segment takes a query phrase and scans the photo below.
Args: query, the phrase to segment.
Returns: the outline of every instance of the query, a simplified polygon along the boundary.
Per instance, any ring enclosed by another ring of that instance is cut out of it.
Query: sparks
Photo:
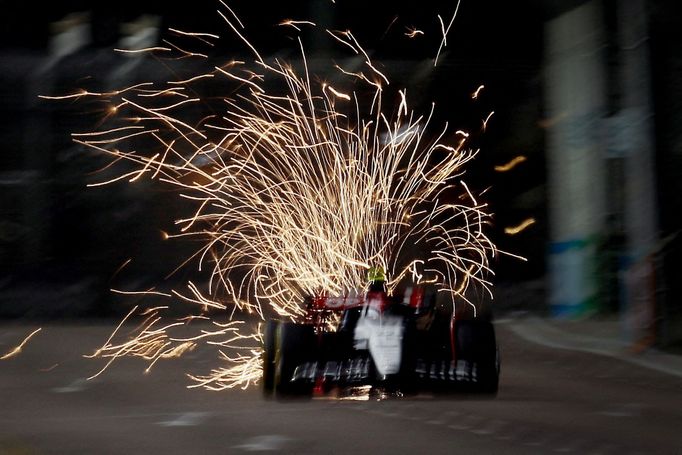
[[[0,360],[5,360],[16,356],[21,353],[23,348],[33,336],[42,330],[42,328],[38,328],[25,337],[23,341],[17,346],[0,357]]]
[[[414,28],[416,27],[407,27],[406,30],[405,35],[409,38],[415,38],[420,35],[424,35],[424,31]]]
[[[478,98],[480,93],[484,88],[485,87],[484,85],[480,85],[471,96],[472,99],[476,99]]]
[[[518,225],[505,228],[504,230],[505,234],[510,235],[515,235],[523,231],[529,227],[537,222],[534,218],[528,218]]]
[[[513,158],[513,159],[508,162],[502,165],[498,165],[493,168],[497,172],[507,172],[511,170],[521,163],[527,160],[526,156],[520,155]]]
[[[261,327],[244,321],[274,315],[296,321],[305,315],[304,297],[314,295],[350,295],[366,288],[366,269],[378,263],[386,270],[389,293],[405,282],[430,283],[455,304],[475,305],[466,297],[475,285],[491,292],[489,259],[497,249],[483,231],[491,215],[462,178],[465,167],[479,152],[464,147],[470,133],[445,127],[432,131],[428,128],[436,106],[426,116],[412,112],[406,89],[387,90],[390,81],[350,31],[326,31],[327,35],[363,62],[354,73],[336,66],[335,86],[353,86],[352,94],[344,93],[327,84],[310,83],[319,75],[310,74],[303,47],[298,40],[301,65],[295,66],[280,60],[268,63],[247,39],[244,26],[223,1],[219,13],[237,39],[252,53],[252,59],[215,66],[211,63],[194,77],[168,82],[173,88],[146,83],[119,91],[103,93],[79,92],[63,99],[97,96],[116,106],[116,124],[101,131],[73,134],[74,141],[110,157],[113,163],[128,162],[134,167],[89,186],[147,179],[174,186],[192,211],[176,221],[177,233],[160,232],[163,238],[187,237],[202,241],[193,258],[199,269],[211,273],[205,287],[189,282],[186,289],[163,292],[152,290],[114,292],[183,303],[201,314],[172,319],[168,304],[142,311],[134,308],[93,356],[107,361],[92,379],[122,357],[136,357],[148,362],[147,372],[160,360],[175,358],[200,347],[216,349],[223,365],[204,374],[188,374],[194,386],[214,390],[249,386],[261,378]],[[213,102],[219,89],[223,93],[217,115],[190,117],[197,106]],[[217,87],[207,99],[188,86],[199,79]],[[449,204],[441,202],[444,192],[459,188],[463,202]],[[143,321],[125,336],[120,335],[136,315]],[[440,52],[459,8],[459,2],[447,29],[441,19],[443,37]],[[316,27],[312,22],[287,20],[279,24],[297,28],[301,24]],[[180,48],[153,48],[131,52],[162,50],[189,55]],[[386,113],[384,106],[387,95],[398,109]],[[134,144],[142,138],[153,145],[141,151]],[[209,311],[227,315],[229,322],[221,324]],[[195,327],[199,335],[177,335]],[[199,38],[218,38],[214,35],[185,34]]]
[[[156,47],[151,47],[139,49],[124,49],[116,48],[113,50],[120,53],[131,54],[137,54],[155,52],[169,52],[173,50],[167,47],[155,46]]]
[[[487,128],[487,126],[488,122],[494,114],[494,111],[491,111],[486,118],[482,123],[482,129],[484,132]]]
[[[185,85],[194,81],[207,78],[212,78],[215,76],[212,74],[203,74],[201,75],[195,76],[191,78],[179,81],[169,81],[168,84],[179,85]],[[173,89],[169,89],[161,92],[159,93],[165,93]]]
[[[447,28],[445,28],[444,23],[440,15],[437,16],[441,26],[442,38],[441,42],[438,49],[436,56],[434,60],[434,66],[437,66],[438,61],[441,51],[443,47],[447,46],[447,37],[457,15],[460,5],[461,0],[458,0],[454,13],[449,23]]]
[[[300,20],[297,21],[288,19],[283,21],[278,24],[280,26],[290,26],[297,30],[297,31],[301,31],[301,28],[297,25],[305,25],[316,26],[316,24],[310,21]]]
[[[214,34],[197,32],[190,32],[184,31],[170,27],[167,29],[171,32],[181,35],[199,38],[208,38],[219,39],[219,36]]]
[[[325,84],[322,89],[326,89],[333,93],[336,97],[349,101],[350,101],[351,97],[348,94],[342,93],[338,91],[331,86]]]

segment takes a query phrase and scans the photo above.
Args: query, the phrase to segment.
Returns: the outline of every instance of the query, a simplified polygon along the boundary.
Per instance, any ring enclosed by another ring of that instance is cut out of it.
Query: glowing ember
[[[526,161],[527,159],[525,156],[521,155],[515,157],[507,163],[506,164],[500,165],[494,167],[495,171],[500,172],[507,172],[511,170],[517,166],[519,164]]]
[[[480,85],[471,96],[472,99],[476,99],[479,97],[480,93],[485,87],[484,85]]]
[[[414,38],[420,35],[422,35],[425,33],[424,32],[413,27],[409,27],[405,33],[405,37],[406,36],[410,38]]]
[[[447,46],[447,37],[453,24],[459,10],[461,0],[458,0],[455,10],[449,23],[446,29],[442,17],[439,15],[437,16],[440,23],[442,35],[442,39],[437,52],[436,56],[434,60],[434,66],[437,65],[440,54],[443,47]]]
[[[144,291],[158,299],[177,299],[205,310],[223,311],[230,320],[224,324],[203,315],[165,322],[165,306],[145,310],[139,327],[119,341],[122,324],[138,312],[135,308],[94,356],[108,360],[100,373],[123,355],[144,358],[151,368],[158,360],[176,357],[201,345],[215,347],[225,365],[204,375],[189,375],[195,386],[215,390],[238,386],[245,387],[260,379],[261,328],[248,326],[247,314],[263,318],[273,314],[296,321],[304,316],[303,297],[322,294],[345,295],[364,289],[367,268],[380,265],[386,271],[389,294],[404,282],[431,283],[454,302],[473,305],[467,298],[471,285],[489,290],[489,258],[497,251],[484,232],[490,216],[462,179],[463,167],[478,151],[467,148],[468,132],[451,132],[447,125],[432,132],[428,127],[434,108],[424,116],[410,111],[406,90],[388,91],[389,79],[373,63],[351,32],[326,30],[328,36],[363,60],[362,66],[346,69],[335,65],[334,87],[310,75],[304,50],[298,39],[302,69],[278,59],[265,60],[245,37],[244,26],[225,4],[219,13],[231,31],[252,52],[253,62],[234,61],[188,78],[161,85],[149,82],[108,93],[79,92],[57,98],[100,97],[116,108],[110,111],[112,126],[100,131],[73,134],[74,141],[111,156],[113,162],[127,161],[136,167],[98,184],[147,178],[180,188],[182,197],[194,207],[191,215],[177,221],[178,233],[162,233],[168,237],[192,237],[203,241],[196,257],[202,270],[211,270],[206,296],[194,284],[170,294]],[[192,87],[197,82],[215,84],[224,95],[221,111],[197,117],[197,108],[205,102]],[[209,62],[205,55],[192,53],[173,46],[122,52],[190,55]],[[196,336],[178,336],[176,330],[187,329],[195,318],[205,323]],[[178,36],[196,38],[210,45],[215,35],[173,30]],[[281,24],[295,30],[316,25],[307,21],[284,20]],[[446,27],[441,18],[442,38],[439,55],[455,15]],[[384,111],[385,98],[399,106],[396,113]]]
[[[28,342],[32,337],[42,330],[42,328],[38,328],[25,337],[23,341],[18,345],[14,348],[9,351],[4,355],[0,356],[0,360],[5,360],[16,356],[21,353],[23,348]]]
[[[504,229],[505,234],[511,235],[515,235],[523,231],[537,222],[534,218],[528,218],[520,223],[519,225],[515,226],[511,226]]]

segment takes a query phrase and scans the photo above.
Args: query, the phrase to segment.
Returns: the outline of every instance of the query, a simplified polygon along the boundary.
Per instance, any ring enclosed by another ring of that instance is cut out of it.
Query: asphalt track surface
[[[143,374],[144,364],[131,358],[115,364],[103,375],[89,382],[83,379],[99,369],[102,362],[81,357],[103,343],[115,324],[44,326],[18,356],[0,361],[0,454],[236,454],[254,452],[305,454],[400,454],[415,453],[438,454],[658,454],[682,453],[682,378],[602,355],[548,347],[517,336],[510,323],[497,325],[503,361],[500,391],[496,399],[467,396],[435,396],[426,393],[413,398],[364,401],[317,399],[310,401],[286,401],[264,400],[259,390],[211,392],[187,388],[186,370],[203,373],[216,364],[215,356],[194,352],[184,359],[166,361],[147,374]],[[4,324],[0,328],[0,355],[13,348],[33,327]]]

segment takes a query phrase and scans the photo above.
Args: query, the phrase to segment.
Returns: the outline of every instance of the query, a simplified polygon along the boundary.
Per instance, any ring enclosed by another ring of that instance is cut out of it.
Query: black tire
[[[278,321],[270,320],[266,322],[263,338],[264,343],[262,356],[263,366],[263,390],[265,397],[271,397],[274,391],[275,365],[276,334],[278,325]]]
[[[493,395],[497,394],[499,382],[499,352],[496,341],[494,327],[491,322],[482,320],[457,320],[455,324],[455,339],[456,343],[455,350],[457,360],[465,360],[477,366],[476,376],[477,382],[473,384],[472,391]]]
[[[314,361],[316,342],[313,326],[290,323],[280,323],[277,328],[275,340],[274,378],[273,382],[275,395],[279,398],[296,397],[311,397],[314,383],[310,381],[292,381],[296,368],[308,362]]]
[[[416,395],[418,392],[418,380],[416,372],[417,358],[419,349],[418,342],[417,330],[413,319],[409,319],[405,324],[402,348],[401,366],[399,375],[400,377],[399,387],[401,392],[406,395]]]

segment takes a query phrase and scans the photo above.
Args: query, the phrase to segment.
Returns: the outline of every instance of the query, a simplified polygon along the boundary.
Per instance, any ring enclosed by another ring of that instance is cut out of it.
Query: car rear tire
[[[263,369],[263,392],[266,397],[271,397],[274,391],[275,366],[276,335],[279,322],[272,320],[266,321],[263,337],[264,342],[262,355]]]
[[[472,383],[472,391],[493,395],[498,393],[499,379],[499,350],[497,346],[494,327],[491,322],[483,320],[459,320],[455,322],[456,342],[455,352],[457,360],[464,360],[476,366],[476,381]]]
[[[308,362],[314,361],[314,357],[316,341],[313,326],[291,323],[280,323],[277,327],[275,339],[275,350],[273,387],[275,396],[279,398],[302,397],[311,397],[314,384],[311,380],[304,379],[293,381],[296,368]]]

